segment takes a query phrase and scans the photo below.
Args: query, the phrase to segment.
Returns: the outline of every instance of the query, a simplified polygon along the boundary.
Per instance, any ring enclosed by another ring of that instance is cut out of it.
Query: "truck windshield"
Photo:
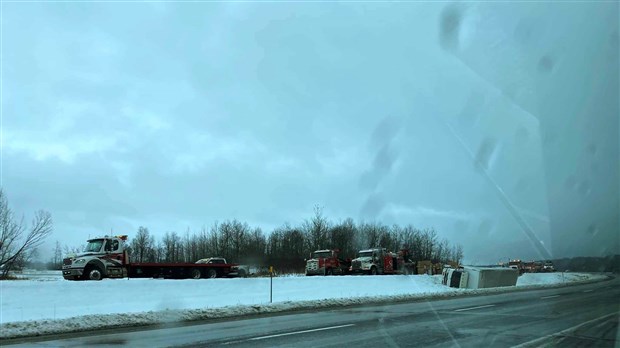
[[[312,254],[312,258],[316,259],[317,258],[330,258],[331,256],[331,251],[322,251],[320,252],[315,252]]]
[[[362,251],[364,252],[359,252],[358,257],[372,257],[373,252],[371,251]]]
[[[103,239],[98,239],[96,240],[90,240],[86,246],[84,250],[84,252],[99,252],[101,249],[103,243]]]

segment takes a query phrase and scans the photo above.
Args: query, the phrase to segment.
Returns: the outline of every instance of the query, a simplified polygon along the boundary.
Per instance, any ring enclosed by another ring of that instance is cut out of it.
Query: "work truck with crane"
[[[306,268],[305,266],[306,276],[319,275],[341,275],[348,274],[351,263],[350,259],[346,259],[339,256],[340,250],[336,249],[326,249],[324,250],[318,250],[311,253],[310,258],[306,260]]]
[[[190,279],[244,276],[248,273],[244,266],[228,263],[222,258],[214,258],[202,259],[195,263],[172,263],[144,262],[134,263],[130,261],[126,235],[117,235],[91,239],[87,241],[87,245],[82,253],[70,255],[63,259],[62,273],[64,278],[68,280],[100,280],[104,278],[165,278]]]
[[[371,275],[384,274],[403,274],[407,275],[414,274],[415,264],[411,259],[408,249],[403,249],[397,252],[391,252],[383,248],[374,248],[372,249],[360,250],[357,258],[353,259],[351,262],[350,272],[354,274],[367,274]]]

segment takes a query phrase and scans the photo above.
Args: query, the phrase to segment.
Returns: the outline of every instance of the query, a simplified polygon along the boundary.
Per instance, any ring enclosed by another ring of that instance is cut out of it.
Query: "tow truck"
[[[351,263],[350,259],[339,258],[339,254],[340,250],[336,249],[326,249],[324,250],[318,250],[311,253],[310,258],[306,260],[306,276],[319,275],[341,275],[348,274]]]
[[[225,262],[215,262],[217,258],[212,258],[213,263],[200,260],[196,263],[158,263],[154,262],[138,263],[132,263],[127,248],[127,235],[119,235],[115,236],[106,236],[88,240],[85,248],[82,253],[70,255],[63,259],[62,273],[66,280],[100,280],[104,278],[164,278],[187,279],[213,278],[233,276],[239,276],[241,272],[239,264],[230,264]]]
[[[408,249],[403,249],[398,252],[391,252],[386,250],[386,248],[374,248],[372,249],[360,250],[356,259],[352,260],[350,270],[352,273],[361,274],[368,274],[372,275],[383,274],[403,274],[407,275],[414,274],[415,263],[410,259]]]

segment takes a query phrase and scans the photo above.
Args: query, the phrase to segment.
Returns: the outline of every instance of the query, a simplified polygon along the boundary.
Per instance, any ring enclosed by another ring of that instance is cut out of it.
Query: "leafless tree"
[[[136,235],[131,242],[131,256],[133,261],[140,262],[144,262],[149,261],[153,253],[154,244],[154,238],[150,235],[148,230],[146,227],[140,226]]]
[[[63,250],[64,255],[66,256],[72,254],[76,254],[80,253],[84,250],[85,246],[85,245],[69,247],[68,245],[64,245]]]
[[[399,242],[397,236],[398,230],[398,226],[394,225],[391,230],[388,226],[382,225],[380,229],[379,243],[378,245],[391,251],[396,251],[400,249]]]
[[[328,237],[329,223],[323,215],[321,206],[314,206],[314,216],[310,220],[306,220],[303,225],[303,230],[306,235],[307,249],[311,251],[326,248],[328,243]]]
[[[184,249],[184,261],[190,263],[195,261],[201,258],[199,251],[199,236],[195,234],[190,234],[190,229],[188,228],[185,235],[183,239]]]
[[[357,253],[356,247],[357,243],[357,228],[354,222],[351,218],[348,218],[343,221],[333,226],[329,231],[330,243],[328,248],[335,249],[339,249],[341,257],[353,258]]]
[[[232,228],[232,235],[230,260],[238,260],[247,248],[247,241],[250,228],[247,223],[242,223],[235,219],[230,223]]]
[[[254,228],[251,232],[248,238],[248,245],[246,254],[242,256],[238,262],[250,263],[259,266],[264,266],[266,260],[263,258],[266,254],[267,240],[265,236],[260,228]]]
[[[434,251],[432,259],[440,260],[440,261],[444,263],[447,261],[451,261],[453,260],[449,260],[451,256],[450,254],[449,244],[448,240],[444,238],[440,243],[439,242],[434,250]]]
[[[166,232],[160,245],[161,252],[165,262],[183,262],[183,244],[181,239],[177,233],[173,231],[174,232]]]
[[[433,256],[433,252],[437,246],[437,235],[435,230],[431,228],[432,229],[424,229],[421,235],[421,255],[423,260],[430,260]]]
[[[463,248],[461,244],[458,244],[453,247],[453,257],[455,262],[459,264],[462,262],[463,256]]]
[[[288,223],[279,227],[270,234],[267,244],[267,262],[278,269],[285,272],[294,272],[303,269],[303,259],[309,256],[308,244],[306,238],[307,234],[299,228],[291,227]]]
[[[197,238],[197,244],[198,242],[197,251],[197,259],[199,259],[208,257],[211,252],[211,247],[209,241],[209,235],[207,231],[206,227],[203,226]]]
[[[232,259],[233,235],[234,233],[233,228],[233,224],[229,221],[225,221],[219,225],[219,242],[220,250],[218,250],[219,254],[213,256],[220,256],[228,259]]]
[[[282,238],[282,234],[284,233],[277,229],[272,231],[268,238],[266,242],[265,256],[266,256],[268,265],[275,266],[279,269],[281,269],[280,265],[282,254],[281,255]]]
[[[16,220],[8,204],[8,201],[2,189],[0,189],[0,266],[2,269],[0,275],[0,279],[4,279],[12,269],[21,263],[28,261],[37,248],[52,231],[52,219],[50,213],[40,210],[35,213],[30,226],[26,228],[23,218]]]
[[[63,258],[62,257],[62,249],[61,245],[59,241],[56,241],[55,246],[53,250],[53,255],[51,260],[50,265],[52,269],[61,269],[62,265]]]
[[[359,226],[361,237],[361,242],[357,249],[362,249],[378,247],[380,246],[380,238],[383,231],[384,233],[384,228],[381,224],[374,222],[369,223],[361,223]]]

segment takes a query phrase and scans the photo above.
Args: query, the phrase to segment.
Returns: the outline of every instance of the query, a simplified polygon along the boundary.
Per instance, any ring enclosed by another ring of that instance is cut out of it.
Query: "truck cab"
[[[125,266],[128,261],[128,254],[126,248],[126,243],[127,236],[107,236],[88,240],[87,244],[82,253],[70,255],[63,259],[63,264],[62,269],[64,278],[68,280],[79,280],[83,279],[90,280],[100,280],[105,277],[114,278],[120,278],[128,276]]]
[[[316,250],[310,254],[310,258],[306,260],[306,276],[319,275],[340,275],[347,274],[350,264],[351,263],[347,260],[339,258],[339,250],[335,249]]]
[[[556,271],[554,266],[552,262],[553,261],[545,261],[544,263],[543,270],[541,271],[546,272],[554,272]]]
[[[524,263],[519,259],[513,259],[515,260],[510,260],[508,264],[509,268],[512,268],[518,270],[520,276],[521,275],[525,272]]]
[[[385,248],[376,248],[372,249],[360,250],[356,258],[352,260],[351,269],[352,273],[361,273],[373,275],[379,274],[383,273],[384,269],[384,260],[386,252]]]

